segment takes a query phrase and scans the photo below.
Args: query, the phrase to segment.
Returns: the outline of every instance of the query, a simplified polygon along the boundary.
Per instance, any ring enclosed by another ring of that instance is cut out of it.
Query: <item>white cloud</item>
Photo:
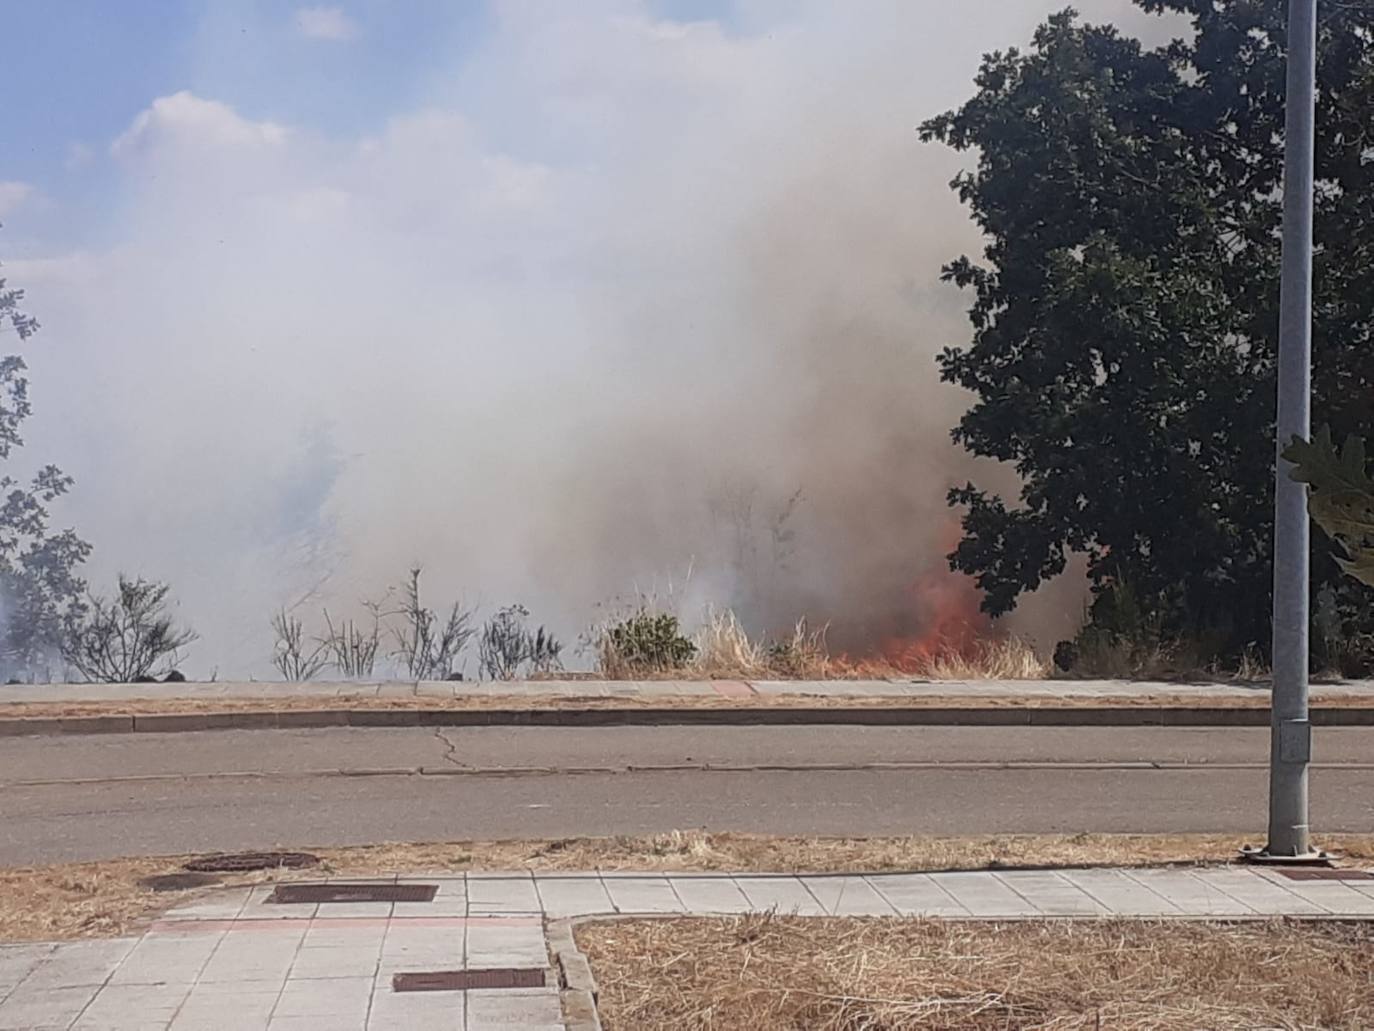
[[[31,184],[18,181],[0,181],[0,217],[7,215],[15,210],[35,193]]]
[[[148,153],[160,148],[206,148],[249,149],[278,145],[287,137],[286,129],[269,121],[255,122],[244,118],[226,104],[201,98],[186,90],[154,100],[150,106],[135,117],[128,129],[113,141],[110,152],[117,157],[128,157]]]
[[[345,41],[356,37],[359,33],[359,26],[339,7],[316,6],[297,9],[295,17],[296,25],[299,32],[307,38],[331,41]]]

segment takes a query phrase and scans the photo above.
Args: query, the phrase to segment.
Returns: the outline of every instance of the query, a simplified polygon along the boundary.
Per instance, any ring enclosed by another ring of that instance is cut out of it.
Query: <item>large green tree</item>
[[[1023,480],[1018,503],[968,484],[949,495],[963,509],[964,535],[950,563],[977,578],[990,614],[1009,612],[1020,596],[1063,570],[1070,552],[1086,553],[1098,619],[1109,621],[1112,587],[1126,583],[1169,635],[1209,633],[1224,652],[1267,643],[1269,630],[1275,343],[1277,326],[1286,3],[1281,0],[1135,0],[1141,7],[1191,21],[1173,44],[1152,50],[1110,26],[1083,25],[1070,9],[1040,27],[1029,50],[988,54],[968,103],[923,125],[922,136],[977,155],[977,165],[952,184],[987,237],[982,259],[960,258],[946,268],[946,277],[972,293],[973,342],[940,354],[941,376],[976,395],[953,435],[971,452],[1013,463]],[[1374,3],[1324,3],[1320,35],[1315,398],[1318,409],[1340,434],[1368,426],[1374,384]],[[1350,620],[1371,612],[1366,587],[1340,576],[1327,540],[1319,541],[1315,577]]]

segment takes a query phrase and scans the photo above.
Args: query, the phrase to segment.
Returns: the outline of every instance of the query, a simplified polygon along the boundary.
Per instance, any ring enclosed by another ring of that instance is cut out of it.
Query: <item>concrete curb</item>
[[[574,920],[557,920],[546,923],[546,938],[560,977],[563,1014],[567,1031],[603,1031],[597,1008],[597,988],[591,968],[584,954],[577,947],[573,932]]]
[[[525,726],[529,727],[858,725],[865,726],[1258,727],[1270,725],[1270,709],[1211,706],[1105,706],[864,707],[856,706],[805,707],[651,708],[444,709],[440,708],[379,709],[349,708],[33,717],[0,717],[0,737],[53,736],[131,733],[163,733],[220,730],[309,729],[340,727]],[[1374,727],[1374,708],[1336,705],[1311,709],[1311,724],[1321,727]]]

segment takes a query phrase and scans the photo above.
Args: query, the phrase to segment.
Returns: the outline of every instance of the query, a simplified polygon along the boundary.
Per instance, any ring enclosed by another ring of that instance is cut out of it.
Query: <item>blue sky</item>
[[[489,16],[485,4],[419,0],[398,4],[377,0],[356,0],[345,7],[322,5],[353,29],[339,38],[310,36],[297,21],[303,5],[265,0],[54,0],[50,3],[6,0],[2,16],[11,45],[0,67],[0,95],[24,101],[6,103],[7,145],[0,180],[27,182],[53,203],[39,208],[24,235],[42,234],[49,244],[90,236],[118,195],[117,175],[109,160],[108,146],[153,99],[185,90],[226,103],[247,116],[343,134],[367,131],[407,104],[415,88],[434,67],[461,61],[465,49],[479,47]]]
[[[492,28],[492,8],[481,0],[361,0],[313,5],[271,0],[65,0],[1,0],[0,15],[9,44],[0,67],[0,95],[5,97],[6,144],[0,166],[0,181],[25,183],[50,203],[31,206],[10,251],[41,240],[44,247],[103,240],[110,212],[119,207],[118,174],[109,161],[108,146],[153,99],[184,91],[226,103],[244,116],[346,137],[369,133],[417,102],[439,74],[452,78],[469,55],[480,49]],[[659,17],[685,21],[709,19],[729,23],[734,14],[732,0],[654,0],[645,6]],[[319,33],[320,18],[342,31]],[[314,34],[302,26],[315,11]]]

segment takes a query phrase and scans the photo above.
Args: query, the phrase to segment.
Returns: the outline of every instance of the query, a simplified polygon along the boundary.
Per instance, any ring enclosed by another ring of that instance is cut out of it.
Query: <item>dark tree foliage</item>
[[[41,677],[83,615],[85,584],[76,571],[91,549],[72,529],[51,531],[48,506],[69,490],[73,481],[56,467],[48,464],[26,481],[8,472],[0,473],[0,673],[5,679]],[[0,463],[8,465],[13,451],[23,445],[19,428],[31,412],[24,358],[14,354],[0,357]],[[4,277],[0,275],[0,333],[14,333],[21,344],[39,329],[37,321],[22,311],[23,290],[8,288]]]
[[[1107,618],[1113,586],[1126,583],[1168,635],[1211,635],[1220,653],[1269,640],[1270,566],[1286,4],[1278,0],[1135,0],[1145,9],[1187,16],[1196,32],[1155,51],[1107,26],[1083,26],[1071,10],[1049,18],[1027,50],[987,55],[971,101],[924,124],[922,137],[977,153],[977,166],[952,184],[989,240],[981,260],[961,257],[946,268],[945,278],[972,292],[973,343],[940,354],[941,377],[971,390],[976,399],[952,435],[971,452],[1013,463],[1024,481],[1018,505],[969,484],[950,492],[950,504],[964,507],[964,537],[950,558],[952,567],[975,576],[990,614],[1009,612],[1020,595],[1065,569],[1068,552],[1086,553],[1095,594],[1094,618]],[[1324,4],[1321,21],[1314,395],[1317,409],[1340,435],[1369,426],[1374,382],[1374,3]],[[1350,620],[1374,611],[1367,587],[1341,577],[1328,540],[1319,541],[1313,575]]]

